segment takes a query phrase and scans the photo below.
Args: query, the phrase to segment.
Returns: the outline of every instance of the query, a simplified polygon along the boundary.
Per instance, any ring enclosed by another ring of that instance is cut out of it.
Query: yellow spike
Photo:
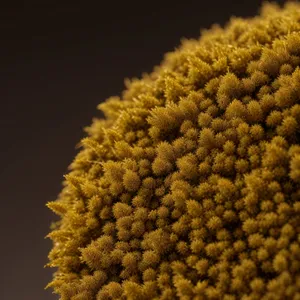
[[[67,205],[60,202],[54,201],[50,201],[52,202],[48,202],[47,201],[46,206],[49,208],[58,215],[62,216],[66,213],[68,208],[67,209]]]

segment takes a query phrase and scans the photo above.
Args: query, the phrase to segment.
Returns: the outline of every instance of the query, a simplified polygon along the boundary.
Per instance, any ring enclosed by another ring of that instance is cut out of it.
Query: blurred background
[[[102,115],[95,107],[110,96],[120,95],[124,87],[124,78],[140,77],[143,72],[151,72],[154,66],[160,64],[164,53],[171,51],[180,45],[181,38],[199,38],[201,28],[208,28],[214,23],[225,24],[231,15],[249,17],[257,13],[262,1],[248,0],[229,1],[224,0],[163,2],[143,1],[136,3],[128,1],[74,1],[24,1],[25,5],[2,4],[0,10],[0,31],[1,35],[0,58],[0,128],[1,159],[0,163],[1,211],[0,225],[1,246],[0,250],[1,264],[0,300],[53,300],[58,298],[50,289],[44,290],[55,269],[42,267],[48,262],[47,256],[52,246],[51,240],[43,238],[48,234],[51,221],[59,219],[44,205],[49,201],[55,200],[62,187],[61,183],[69,165],[77,152],[75,146],[84,136],[83,127],[90,125],[92,118]]]

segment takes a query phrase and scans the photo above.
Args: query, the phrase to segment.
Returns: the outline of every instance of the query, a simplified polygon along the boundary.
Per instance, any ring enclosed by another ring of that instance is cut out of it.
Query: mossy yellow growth
[[[112,97],[98,106],[105,114],[105,119],[95,119],[86,129],[87,135],[81,142],[81,149],[71,165],[57,200],[46,205],[62,218],[52,225],[49,236],[54,241],[47,266],[58,268],[50,285],[62,300],[147,299],[244,299],[300,299],[300,4],[287,2],[283,8],[273,4],[264,4],[259,16],[250,19],[232,18],[223,30],[219,25],[202,32],[200,40],[183,40],[181,47],[166,55],[164,61],[150,74],[144,74],[142,79],[125,80],[126,88],[121,97]]]

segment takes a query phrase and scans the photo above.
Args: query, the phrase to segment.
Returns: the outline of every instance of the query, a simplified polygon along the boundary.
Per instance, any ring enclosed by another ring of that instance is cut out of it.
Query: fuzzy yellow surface
[[[113,96],[97,107],[105,113],[105,119],[95,119],[86,129],[87,135],[80,143],[81,149],[70,166],[70,171],[65,177],[64,186],[56,201],[46,203],[62,219],[53,224],[48,237],[53,240],[53,247],[49,255],[48,267],[59,267],[49,285],[63,300],[146,299],[244,299],[300,299],[300,4],[288,3],[282,8],[267,3],[262,6],[261,14],[252,19],[232,18],[224,29],[218,26],[203,32],[198,40],[184,40],[179,48],[165,55],[164,61],[149,74],[144,74],[141,79],[126,80],[126,88],[121,97]]]

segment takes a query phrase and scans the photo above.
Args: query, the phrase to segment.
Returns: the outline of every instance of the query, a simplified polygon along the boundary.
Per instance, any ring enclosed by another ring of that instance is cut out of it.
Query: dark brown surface
[[[150,72],[154,65],[159,64],[164,53],[179,45],[181,37],[198,38],[200,28],[206,28],[215,22],[222,24],[229,19],[230,15],[251,16],[257,12],[260,1],[214,1],[186,1],[184,7],[174,4],[161,6],[150,2],[141,2],[140,6],[109,1],[102,7],[72,4],[50,4],[54,1],[42,1],[38,4],[30,3],[23,7],[1,7],[0,14],[1,46],[0,51],[0,73],[1,107],[0,111],[1,139],[1,237],[1,266],[0,299],[15,300],[39,300],[58,299],[50,290],[42,290],[50,280],[53,269],[43,269],[52,241],[43,237],[48,233],[51,220],[58,219],[45,206],[46,202],[55,199],[61,188],[61,182],[69,164],[76,153],[75,146],[83,135],[82,127],[90,124],[92,117],[101,115],[96,109],[96,105],[110,96],[119,95],[124,87],[124,77],[139,77],[142,72]]]

